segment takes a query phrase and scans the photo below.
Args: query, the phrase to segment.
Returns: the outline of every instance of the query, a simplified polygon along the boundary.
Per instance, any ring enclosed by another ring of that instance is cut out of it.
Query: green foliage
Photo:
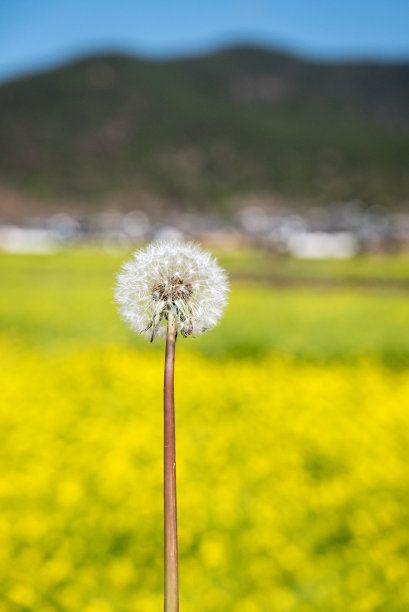
[[[286,256],[281,257],[261,250],[235,250],[233,251],[221,251],[218,255],[221,264],[225,266],[236,278],[252,278],[256,280],[269,280],[273,283],[281,280],[296,283],[326,281],[328,285],[352,284],[358,287],[372,284],[379,287],[385,286],[406,288],[409,281],[409,255],[402,254],[371,256],[359,256],[347,259],[320,259],[316,260],[298,259]]]
[[[370,355],[395,365],[406,363],[409,356],[409,333],[407,327],[407,294],[404,290],[364,289],[331,288],[331,279],[340,280],[356,275],[374,280],[387,279],[386,274],[403,281],[407,278],[408,260],[404,258],[366,259],[358,260],[356,270],[353,262],[305,262],[283,261],[255,253],[232,253],[222,255],[221,262],[230,271],[240,276],[240,270],[245,270],[247,275],[264,272],[267,278],[273,273],[286,273],[288,279],[323,277],[329,279],[329,286],[314,290],[307,287],[284,288],[252,283],[233,283],[230,303],[219,327],[195,339],[180,339],[180,345],[189,350],[216,357],[259,357],[272,353],[310,360],[348,359]],[[15,341],[46,348],[69,344],[94,345],[112,343],[135,346],[140,350],[163,350],[161,341],[148,346],[145,339],[131,332],[119,318],[112,294],[116,274],[125,255],[121,257],[86,251],[67,251],[54,256],[1,256],[0,261],[4,297],[0,304],[1,333],[12,335]]]
[[[76,197],[96,202],[100,197],[119,192],[136,200],[140,194],[157,194],[178,206],[217,207],[228,198],[258,191],[278,194],[295,203],[327,203],[332,200],[358,198],[388,206],[400,204],[407,197],[406,168],[409,127],[407,117],[408,65],[344,64],[316,64],[277,53],[248,48],[236,48],[200,58],[160,62],[143,61],[119,56],[94,57],[51,72],[7,84],[0,88],[0,177],[2,181],[47,198]]]

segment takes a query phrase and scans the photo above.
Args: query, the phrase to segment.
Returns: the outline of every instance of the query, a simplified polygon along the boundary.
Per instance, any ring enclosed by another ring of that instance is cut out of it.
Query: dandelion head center
[[[155,301],[171,301],[182,300],[187,301],[191,297],[193,290],[192,284],[177,275],[174,275],[169,278],[158,281],[155,283],[152,289],[152,296]]]

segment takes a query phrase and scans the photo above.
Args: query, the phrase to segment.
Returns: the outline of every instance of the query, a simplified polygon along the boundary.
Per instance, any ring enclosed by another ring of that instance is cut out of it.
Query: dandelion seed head
[[[132,259],[125,263],[117,278],[117,285],[115,291],[115,298],[120,307],[120,314],[133,330],[139,333],[143,333],[152,340],[157,336],[165,335],[169,314],[173,316],[177,329],[183,336],[198,335],[215,326],[220,318],[227,302],[228,284],[226,275],[209,253],[203,252],[199,246],[193,243],[158,241],[149,245],[146,249],[136,251]]]

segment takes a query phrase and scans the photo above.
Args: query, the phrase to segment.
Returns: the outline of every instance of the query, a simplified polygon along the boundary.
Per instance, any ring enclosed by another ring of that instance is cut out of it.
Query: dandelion
[[[120,306],[121,315],[136,332],[146,334],[152,342],[155,337],[165,335],[169,320],[174,321],[176,328],[184,337],[198,335],[215,326],[222,313],[226,302],[227,286],[226,275],[209,253],[204,252],[194,243],[157,242],[148,246],[146,250],[140,250],[135,253],[132,260],[125,263],[119,276],[115,296]]]
[[[179,331],[183,337],[198,335],[215,326],[221,316],[227,301],[228,284],[226,275],[209,253],[204,252],[194,243],[155,242],[143,250],[136,251],[132,259],[124,264],[122,272],[118,276],[118,282],[115,294],[122,316],[134,331],[147,335],[151,342],[157,337],[166,335],[164,386],[164,499],[165,535],[165,612],[177,612],[179,608],[176,491],[175,429],[174,408],[174,367],[176,338]]]

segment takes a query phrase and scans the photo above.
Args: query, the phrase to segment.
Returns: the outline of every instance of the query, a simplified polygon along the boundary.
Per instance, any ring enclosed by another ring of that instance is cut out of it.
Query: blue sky
[[[168,56],[200,51],[233,42],[244,41],[290,49],[302,54],[321,58],[370,57],[390,59],[409,58],[409,0],[146,0],[0,0],[0,80],[56,64],[73,57],[94,51],[114,49],[154,56]]]

